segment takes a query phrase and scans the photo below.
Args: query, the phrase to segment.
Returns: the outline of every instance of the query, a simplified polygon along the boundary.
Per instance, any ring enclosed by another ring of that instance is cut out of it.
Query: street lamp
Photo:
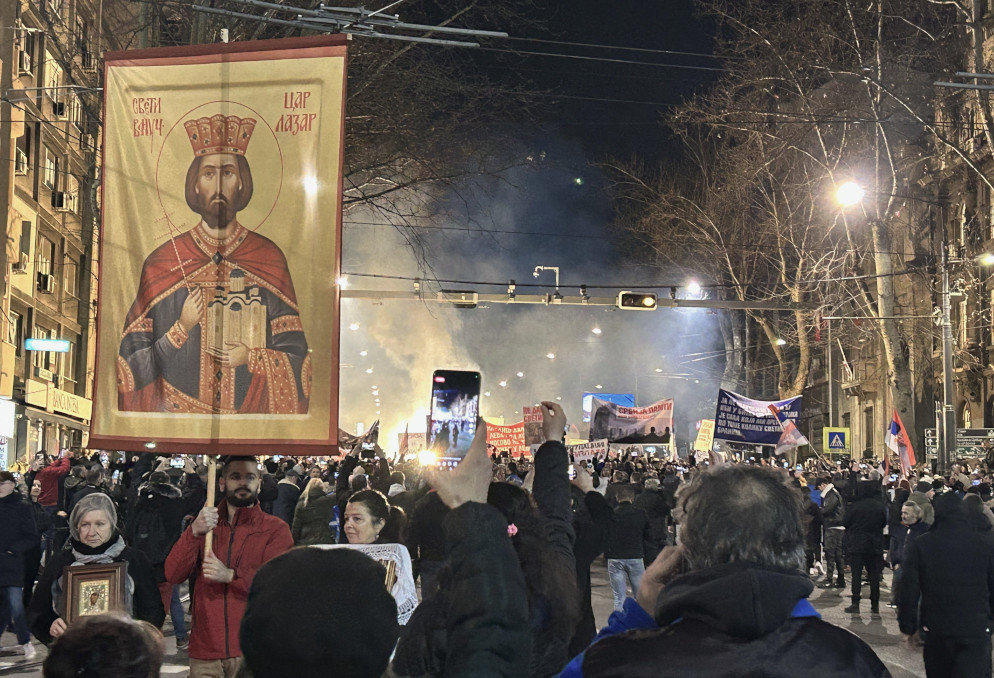
[[[853,206],[861,202],[865,193],[860,185],[853,181],[849,181],[840,185],[837,190],[836,195],[837,201],[843,206]]]

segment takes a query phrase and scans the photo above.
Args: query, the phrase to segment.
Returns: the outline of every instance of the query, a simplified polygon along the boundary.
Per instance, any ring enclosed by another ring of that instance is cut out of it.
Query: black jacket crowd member
[[[934,499],[935,522],[932,528],[906,544],[898,594],[898,618],[901,632],[910,636],[920,628],[929,629],[924,634],[924,661],[927,676],[985,677],[991,674],[991,633],[994,628],[994,532],[979,532],[972,527],[959,494],[951,491]]]

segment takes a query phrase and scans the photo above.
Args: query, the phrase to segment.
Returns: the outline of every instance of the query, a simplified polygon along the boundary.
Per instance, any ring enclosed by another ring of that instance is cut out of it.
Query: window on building
[[[69,340],[69,349],[63,356],[62,379],[66,380],[75,384],[76,380],[75,376],[76,360],[76,340],[72,337],[63,337]],[[71,391],[74,389],[66,388],[64,390]]]
[[[60,173],[60,164],[58,155],[46,145],[43,148],[43,154],[42,167],[43,173],[42,180],[46,187],[53,191],[58,190]]]
[[[67,296],[77,297],[78,285],[79,264],[77,260],[70,256],[66,256],[64,260],[63,271],[63,288]]]
[[[88,22],[78,15],[76,21],[75,40],[77,53],[81,67],[88,69],[95,67],[92,53],[89,46],[89,27]]]
[[[26,30],[22,30],[19,35],[20,45],[18,56],[18,74],[22,74],[33,75],[35,68],[35,51],[36,41],[35,34]]]
[[[23,342],[22,333],[23,327],[22,322],[23,322],[21,314],[15,311],[10,310],[8,320],[8,332],[7,341],[15,346],[15,353],[19,358],[23,353]]]
[[[71,175],[66,175],[64,206],[73,213],[78,213],[79,209],[79,183],[75,176]]]
[[[67,94],[66,97],[68,104],[67,117],[77,130],[77,134],[83,130],[82,109],[80,98],[75,94]]]
[[[31,170],[31,156],[32,126],[28,124],[23,125],[24,134],[17,138],[15,142],[15,173],[25,175]]]
[[[32,228],[32,222],[28,221],[21,221],[21,230],[19,248],[22,258],[30,257],[30,247]]]
[[[39,235],[37,251],[38,253],[38,273],[47,274],[51,274],[53,262],[55,260],[56,246],[54,242],[43,235]]]
[[[32,351],[32,363],[34,367],[45,369],[50,369],[53,364],[52,353],[44,351]],[[33,337],[36,339],[53,339],[57,338],[56,332],[40,326],[36,324],[33,329]]]
[[[851,413],[842,413],[841,422],[841,426],[845,428],[850,429],[850,437],[851,435]]]
[[[52,101],[60,100],[62,90],[60,88],[63,83],[63,70],[55,58],[50,52],[46,50],[45,55],[45,92]]]

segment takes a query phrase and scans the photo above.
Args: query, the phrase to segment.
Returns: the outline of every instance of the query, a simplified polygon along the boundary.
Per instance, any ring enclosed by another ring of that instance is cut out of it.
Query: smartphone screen
[[[184,468],[185,464],[184,460],[182,458],[176,457],[170,460],[170,466],[173,468]]]
[[[571,479],[575,479],[576,477],[576,472],[574,464],[570,464],[569,467],[569,478]]]
[[[119,478],[120,473],[119,470],[115,470],[112,475],[112,479],[114,480],[118,480]]]
[[[431,412],[428,447],[437,454],[439,464],[445,466],[454,466],[465,457],[476,431],[476,421],[479,411],[479,399],[481,379],[479,372],[445,370],[438,370],[433,373],[431,399]]]

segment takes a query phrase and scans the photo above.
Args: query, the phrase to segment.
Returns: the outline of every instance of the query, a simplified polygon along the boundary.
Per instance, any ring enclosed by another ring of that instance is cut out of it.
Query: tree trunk
[[[918,434],[915,412],[912,377],[908,359],[901,345],[901,331],[895,319],[895,309],[894,270],[891,258],[891,239],[885,225],[873,219],[870,226],[875,254],[878,322],[883,343],[888,372],[888,382],[891,388],[894,404],[911,439],[916,441]],[[889,422],[889,413],[885,413],[885,420]]]
[[[719,311],[719,324],[723,339],[725,355],[725,363],[721,383],[722,389],[737,391],[741,388],[744,360],[744,346],[742,334],[743,330],[741,319],[742,314],[736,310]]]

